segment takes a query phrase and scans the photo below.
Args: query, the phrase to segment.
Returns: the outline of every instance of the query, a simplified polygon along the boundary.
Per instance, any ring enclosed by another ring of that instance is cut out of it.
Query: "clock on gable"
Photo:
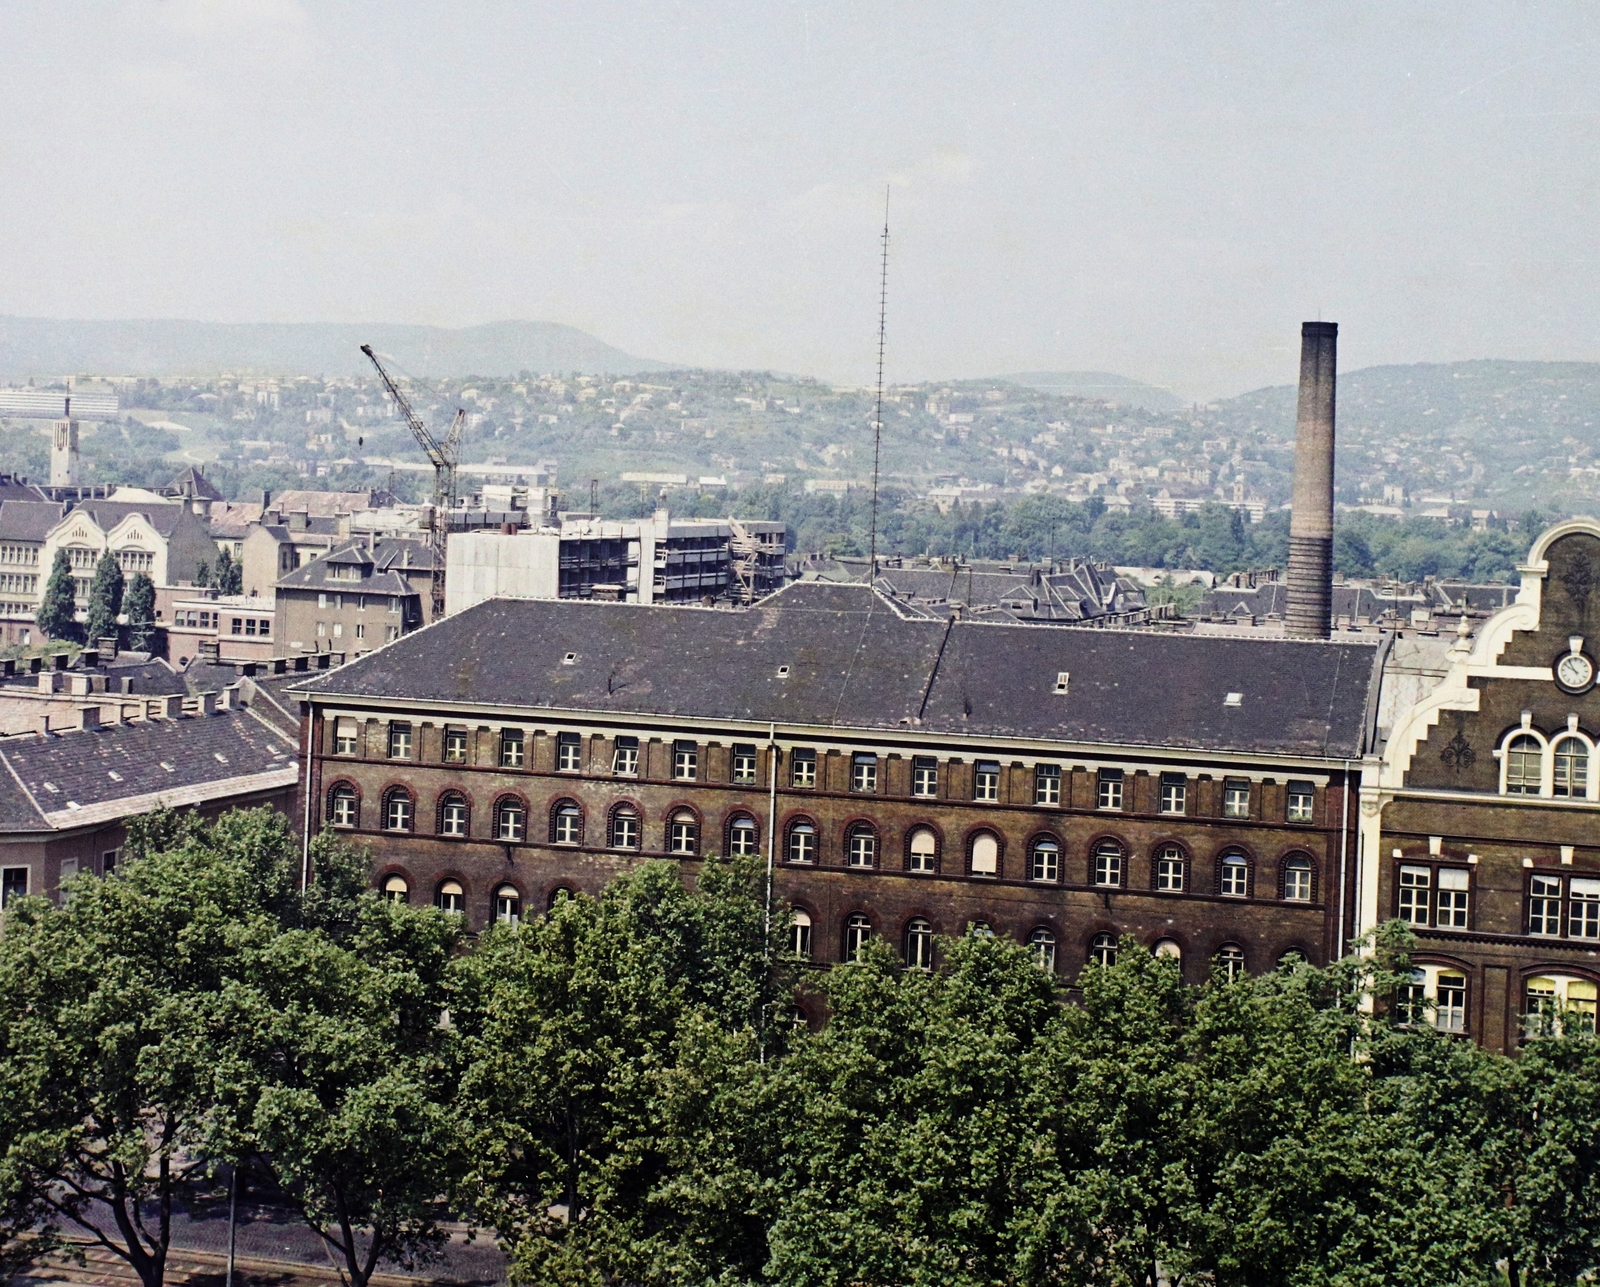
[[[1595,663],[1582,651],[1584,640],[1580,637],[1572,637],[1568,640],[1569,650],[1554,661],[1553,668],[1556,683],[1566,692],[1576,694],[1587,692],[1595,683]]]

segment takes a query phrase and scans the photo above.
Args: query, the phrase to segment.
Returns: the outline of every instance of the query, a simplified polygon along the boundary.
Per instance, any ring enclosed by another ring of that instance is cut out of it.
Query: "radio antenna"
[[[881,443],[886,312],[887,259],[889,244],[889,225],[888,216],[890,189],[886,184],[885,199],[885,219],[881,238],[880,301],[880,322],[878,340],[876,394],[874,429],[874,456],[872,484],[869,550],[869,585],[875,584],[877,571],[876,548],[879,495],[879,470]]]

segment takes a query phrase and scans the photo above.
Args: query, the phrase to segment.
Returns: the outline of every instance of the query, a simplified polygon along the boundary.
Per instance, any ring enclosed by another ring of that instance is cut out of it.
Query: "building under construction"
[[[778,522],[754,520],[673,520],[665,509],[646,520],[604,521],[589,515],[565,514],[557,525],[450,534],[447,571],[447,612],[456,612],[490,598],[596,599],[640,603],[715,603],[748,604],[780,588],[784,583],[786,526]]]

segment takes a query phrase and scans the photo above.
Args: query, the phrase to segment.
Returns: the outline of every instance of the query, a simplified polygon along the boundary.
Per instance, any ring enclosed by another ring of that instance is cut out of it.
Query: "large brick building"
[[[794,584],[747,612],[574,601],[488,600],[298,687],[310,740],[309,827],[325,820],[371,846],[378,888],[464,912],[471,925],[542,910],[564,889],[596,890],[646,856],[675,857],[691,867],[706,853],[747,852],[771,857],[780,912],[794,915],[796,945],[822,963],[846,956],[865,934],[884,936],[915,963],[937,935],[986,929],[1035,945],[1042,959],[1069,976],[1125,933],[1182,959],[1187,977],[1202,979],[1214,958],[1257,970],[1296,950],[1318,963],[1341,951],[1355,888],[1357,793],[1377,689],[1377,636],[1309,642],[930,621],[862,585]]]
[[[1511,1048],[1521,1032],[1575,1022],[1593,1031],[1600,981],[1600,755],[1600,696],[1594,685],[1600,637],[1600,523],[1584,518],[1556,525],[1534,541],[1516,600],[1449,649],[1444,679],[1413,700],[1383,702],[1389,723],[1371,747],[1360,794],[1360,926],[1396,917],[1411,922],[1419,942],[1414,1000],[1438,1027],[1473,1035],[1491,1048]]]

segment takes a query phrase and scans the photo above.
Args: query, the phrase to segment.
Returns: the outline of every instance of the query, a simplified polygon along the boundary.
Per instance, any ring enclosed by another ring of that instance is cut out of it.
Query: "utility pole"
[[[877,358],[876,405],[874,425],[874,458],[872,484],[869,550],[869,585],[875,584],[877,569],[876,550],[879,495],[879,469],[881,445],[886,308],[887,257],[889,245],[889,227],[888,216],[890,189],[886,185],[885,200],[885,220],[881,237],[880,306],[880,321]]]

